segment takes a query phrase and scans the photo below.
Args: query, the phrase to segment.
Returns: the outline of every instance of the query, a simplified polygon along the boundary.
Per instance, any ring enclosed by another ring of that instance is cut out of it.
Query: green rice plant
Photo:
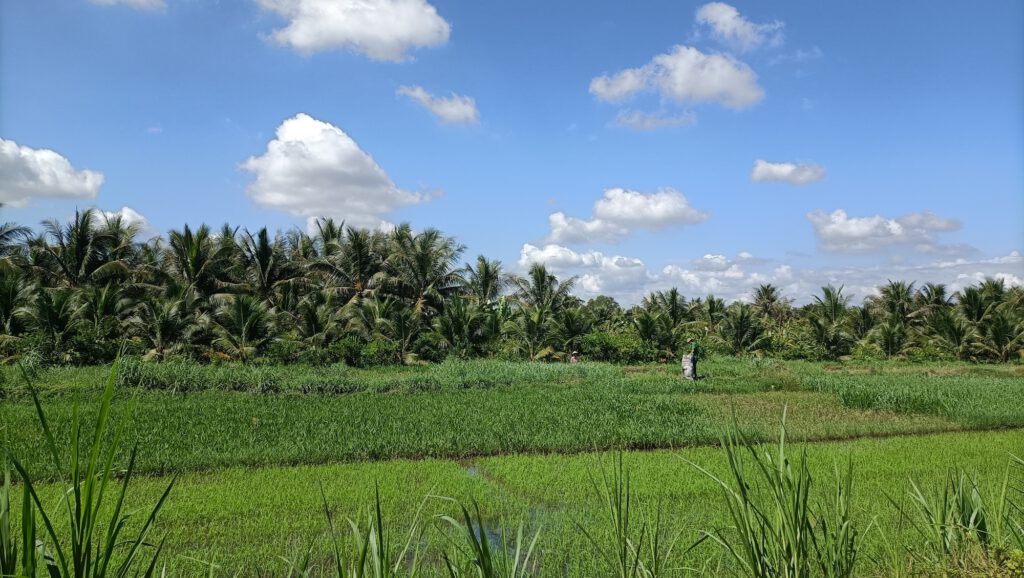
[[[604,543],[582,524],[576,524],[618,578],[657,578],[670,572],[667,566],[679,536],[666,543],[660,504],[656,510],[652,524],[642,512],[638,516],[633,510],[636,502],[628,471],[624,470],[621,451],[617,456],[610,473],[601,466],[601,483],[591,479],[595,492],[602,502],[602,512],[606,517],[607,527],[611,535],[610,543]]]
[[[443,556],[446,568],[451,578],[474,576],[478,578],[526,578],[537,575],[537,564],[533,556],[540,534],[539,528],[527,542],[522,522],[518,527],[514,544],[510,543],[503,526],[497,540],[497,550],[493,549],[486,525],[477,503],[473,501],[473,513],[463,504],[459,504],[462,516],[462,522],[450,516],[440,516],[441,520],[447,523],[465,538],[466,548],[457,549],[466,560],[462,566],[456,562],[450,552],[445,552]]]
[[[1011,454],[1011,467],[1020,472],[1012,486],[1007,485],[1012,493],[1007,499],[1006,518],[1006,525],[1016,548],[1024,551],[1024,460]]]
[[[45,444],[56,471],[63,472],[62,482],[65,487],[62,498],[68,525],[67,532],[59,532],[51,515],[47,513],[27,471],[17,459],[5,451],[24,484],[25,502],[30,500],[42,521],[48,541],[43,552],[48,574],[55,578],[99,578],[141,575],[148,578],[156,575],[158,561],[164,545],[163,539],[155,545],[147,541],[156,517],[174,486],[174,479],[169,483],[135,536],[126,536],[124,531],[131,515],[124,510],[125,499],[134,469],[136,451],[132,450],[126,471],[120,474],[112,467],[127,419],[112,427],[110,416],[110,408],[114,393],[118,367],[115,363],[107,380],[91,439],[83,438],[83,424],[76,408],[71,423],[70,460],[65,464],[35,390],[25,375],[45,438]],[[106,507],[107,493],[119,474],[123,476],[105,528],[100,525],[100,510]],[[23,508],[22,515],[33,522],[23,522],[23,550],[31,550],[34,516],[32,507]],[[151,548],[152,552],[147,565],[143,558],[143,548]],[[11,486],[5,476],[5,489]]]
[[[785,412],[776,454],[761,451],[744,437],[735,424],[722,438],[732,481],[725,480],[692,461],[687,462],[714,481],[722,491],[732,523],[731,531],[705,531],[704,535],[719,545],[741,568],[743,575],[755,578],[807,578],[816,574],[832,578],[847,578],[853,575],[859,551],[859,533],[851,517],[852,461],[848,466],[845,476],[836,475],[836,490],[826,507],[814,508],[809,494],[813,482],[805,450],[798,464],[792,463],[786,453]],[[753,475],[748,474],[745,456],[754,463]]]
[[[20,566],[18,562],[18,537],[12,527],[10,499],[12,487],[10,464],[3,458],[4,474],[3,483],[0,487],[0,576],[34,576],[37,565],[35,512],[27,486],[23,486],[22,496],[20,537],[23,550]]]
[[[422,504],[413,519],[406,541],[398,553],[394,553],[383,517],[379,486],[375,490],[375,501],[373,507],[368,510],[365,530],[357,520],[347,518],[349,529],[350,555],[346,556],[334,524],[334,519],[321,486],[321,493],[324,511],[328,524],[333,551],[334,572],[337,578],[415,578],[421,572],[421,558],[424,548],[422,544],[423,533],[420,518]],[[308,572],[308,556],[305,563],[299,566],[304,572]]]

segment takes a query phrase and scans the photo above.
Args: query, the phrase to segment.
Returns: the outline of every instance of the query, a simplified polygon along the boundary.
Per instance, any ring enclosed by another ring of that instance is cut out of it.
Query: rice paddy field
[[[914,487],[935,496],[958,474],[977,480],[977,498],[993,503],[1024,480],[1010,456],[1024,456],[1024,367],[1017,365],[786,362],[760,359],[713,358],[702,364],[703,379],[683,382],[675,365],[625,367],[601,364],[544,364],[479,361],[384,369],[222,366],[122,362],[112,410],[114,422],[128,417],[118,464],[137,446],[136,471],[128,506],[141,509],[156,502],[172,477],[177,480],[154,531],[167,537],[163,560],[170,575],[282,575],[297,558],[325,565],[331,552],[325,503],[336,524],[345,517],[365,521],[378,487],[382,514],[397,549],[413,526],[426,575],[447,575],[440,555],[456,541],[451,524],[437,516],[457,514],[457,503],[478,504],[486,533],[494,542],[522,526],[528,539],[538,531],[534,576],[618,576],[603,555],[602,544],[614,542],[600,488],[619,458],[630,481],[635,521],[658,521],[666,565],[658,576],[727,575],[740,568],[702,533],[732,526],[722,489],[702,470],[728,479],[729,467],[719,440],[733,424],[766,452],[774,451],[785,411],[789,459],[809,467],[812,501],[826,503],[840,473],[852,464],[851,518],[861,532],[856,576],[959,575],[907,551],[927,551],[931,539],[912,519]],[[62,487],[47,455],[34,404],[16,368],[0,372],[0,441],[40,482],[40,493],[56,503]],[[110,367],[44,369],[31,376],[57,440],[69,440],[73,412],[96,413]]]

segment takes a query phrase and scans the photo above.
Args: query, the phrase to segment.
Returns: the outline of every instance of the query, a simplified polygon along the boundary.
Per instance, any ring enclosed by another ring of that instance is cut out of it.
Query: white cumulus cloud
[[[658,230],[670,227],[699,223],[709,218],[708,214],[693,208],[683,194],[671,188],[665,188],[653,193],[646,193],[620,188],[611,188],[604,191],[603,196],[593,204],[591,219],[572,218],[560,212],[548,216],[551,230],[547,240],[551,243],[582,243],[595,242],[614,243],[620,241],[635,230]]]
[[[348,224],[364,227],[379,227],[387,214],[400,207],[427,201],[424,195],[398,188],[379,165],[348,135],[338,127],[301,113],[281,123],[276,132],[276,138],[270,141],[264,154],[248,158],[240,167],[254,175],[254,180],[247,188],[247,193],[257,204],[308,218],[327,216],[345,220]]]
[[[637,111],[621,111],[613,122],[614,126],[646,131],[694,124],[697,116],[690,111],[675,115],[665,115],[657,113],[648,113]]]
[[[756,24],[743,17],[735,7],[722,2],[712,2],[699,7],[696,13],[696,23],[710,28],[712,36],[735,50],[742,52],[749,51],[766,45],[775,46],[782,44],[784,39],[783,33],[784,23],[777,21],[760,24]]]
[[[444,124],[476,124],[479,120],[479,116],[475,101],[472,97],[454,94],[447,97],[438,97],[431,94],[419,86],[401,86],[396,93],[407,97],[420,104],[434,115]]]
[[[435,7],[424,0],[256,0],[261,7],[276,13],[288,21],[286,26],[272,32],[273,41],[304,54],[342,48],[364,54],[372,59],[397,62],[405,60],[409,49],[446,44],[451,29],[447,21],[439,15]]]
[[[25,206],[32,198],[47,197],[85,199],[93,199],[104,182],[104,174],[95,171],[75,169],[67,159],[54,151],[47,149],[36,149],[19,145],[12,140],[0,139],[0,203],[12,206]]]
[[[942,247],[935,242],[934,233],[954,231],[959,229],[961,225],[957,220],[942,218],[929,211],[917,212],[894,218],[889,218],[878,215],[862,217],[851,217],[841,208],[828,213],[820,211],[808,213],[807,217],[813,226],[816,237],[822,250],[838,252],[867,252],[895,246],[911,247],[922,252],[934,252]]]
[[[784,162],[780,164],[756,159],[751,174],[751,180],[758,182],[778,181],[800,186],[819,181],[824,178],[826,172],[824,167],[814,164]]]
[[[611,222],[598,219],[580,219],[566,216],[563,212],[557,212],[549,215],[550,234],[548,240],[554,243],[585,243],[597,240],[608,242],[619,242],[631,233],[629,229]]]
[[[602,101],[619,102],[641,91],[656,91],[661,97],[679,102],[694,103],[715,102],[729,108],[740,109],[752,106],[763,98],[764,92],[757,82],[757,75],[749,66],[727,54],[706,54],[693,47],[677,45],[670,52],[658,55],[642,67],[627,69],[610,76],[606,75],[591,79],[590,92]]]
[[[617,294],[622,291],[629,291],[638,287],[644,287],[653,279],[643,261],[632,257],[610,256],[598,251],[578,252],[566,247],[555,244],[547,244],[541,247],[530,244],[524,244],[521,249],[518,264],[519,268],[525,271],[534,263],[544,264],[550,272],[563,279],[573,276],[578,278],[577,287],[579,292],[588,296],[595,296],[599,294]]]

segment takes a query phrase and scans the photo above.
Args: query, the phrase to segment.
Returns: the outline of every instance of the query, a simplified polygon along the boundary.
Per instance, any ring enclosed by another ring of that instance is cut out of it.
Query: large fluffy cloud
[[[254,180],[247,188],[248,195],[258,204],[308,218],[327,216],[343,219],[352,226],[379,227],[387,214],[400,207],[426,201],[423,195],[398,188],[379,165],[348,135],[338,127],[301,113],[281,123],[276,132],[276,138],[270,141],[264,154],[248,158],[240,167],[254,174]]]
[[[821,248],[827,251],[842,252],[866,252],[896,246],[910,247],[922,252],[935,252],[942,247],[935,242],[934,233],[958,230],[961,226],[958,221],[939,217],[930,211],[916,212],[901,217],[889,218],[878,215],[862,217],[850,217],[842,208],[829,213],[818,211],[806,214],[813,226],[815,234]]]
[[[445,44],[449,38],[450,26],[437,12],[433,6],[424,0],[256,0],[260,6],[276,13],[289,22],[285,27],[273,31],[272,38],[277,42],[305,54],[340,48],[350,49],[377,60],[403,61],[409,49]]]
[[[765,45],[780,45],[783,41],[783,32],[784,24],[778,21],[760,24],[756,24],[746,19],[731,5],[721,2],[712,2],[699,7],[696,13],[696,22],[710,29],[712,36],[734,49],[741,52],[752,50]]]
[[[428,110],[444,124],[477,124],[479,117],[474,98],[468,96],[453,94],[447,97],[438,97],[431,94],[419,86],[403,86],[398,89],[398,94],[405,96],[418,103]]]
[[[825,178],[825,168],[819,165],[813,164],[784,162],[779,164],[756,159],[751,174],[751,180],[758,182],[778,181],[800,186],[815,182]]]
[[[754,105],[762,99],[764,92],[757,82],[757,76],[749,66],[727,54],[706,54],[693,47],[677,45],[670,52],[658,55],[642,67],[626,69],[610,76],[604,75],[591,79],[590,92],[602,101],[619,102],[641,91],[654,91],[664,98],[679,102],[692,103],[715,102],[730,108],[741,109]]]
[[[104,180],[104,175],[94,170],[76,170],[66,158],[49,149],[36,149],[19,145],[12,140],[0,139],[0,203],[12,206],[24,206],[31,198],[48,197],[90,199],[95,197]]]
[[[597,242],[612,243],[620,241],[634,230],[658,230],[670,227],[699,223],[707,219],[709,215],[690,206],[688,201],[682,193],[670,188],[662,189],[653,193],[643,193],[621,188],[611,188],[606,190],[601,198],[594,203],[590,220],[569,217],[559,211],[549,216],[551,230],[547,240],[551,243],[580,243]]]

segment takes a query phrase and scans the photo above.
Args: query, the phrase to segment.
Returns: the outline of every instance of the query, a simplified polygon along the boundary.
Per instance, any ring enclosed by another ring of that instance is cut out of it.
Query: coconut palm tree
[[[68,287],[77,287],[81,285],[128,277],[129,265],[124,259],[114,257],[115,247],[110,232],[99,226],[94,209],[88,209],[76,212],[74,216],[66,225],[52,219],[43,222],[44,236],[42,243],[37,244],[32,247],[40,252],[41,264],[47,269],[47,275],[56,285]]]
[[[565,309],[556,314],[552,326],[551,338],[561,352],[568,352],[577,351],[581,348],[584,337],[591,332],[593,326],[592,322],[581,308]]]
[[[674,328],[689,319],[689,312],[686,298],[674,287],[666,291],[656,291],[651,293],[642,300],[641,305],[646,310],[666,316]]]
[[[509,284],[509,279],[502,273],[502,262],[495,260],[489,260],[482,255],[478,255],[475,268],[472,264],[467,264],[464,269],[464,281],[463,290],[479,304],[494,302]]]
[[[710,293],[703,301],[698,309],[698,319],[704,323],[709,333],[715,333],[719,324],[724,317],[726,308],[724,300],[716,297]]]
[[[745,303],[740,302],[734,304],[727,308],[720,325],[720,335],[733,354],[740,354],[758,350],[764,348],[768,343],[769,337],[766,333],[755,308]]]
[[[465,248],[433,228],[414,234],[407,228],[400,227],[391,234],[391,253],[383,263],[383,274],[376,276],[377,284],[388,293],[404,300],[411,308],[417,319],[427,322],[443,309],[445,299],[457,293],[465,283],[460,271],[454,268]]]
[[[290,260],[285,252],[282,239],[278,238],[271,241],[266,227],[259,230],[255,236],[246,230],[242,236],[241,252],[243,257],[242,266],[243,274],[241,283],[235,284],[237,289],[251,292],[272,306],[278,303],[280,294],[287,291],[286,286],[299,284],[304,280],[295,260]]]
[[[127,297],[124,289],[117,285],[108,284],[100,286],[95,285],[78,290],[75,296],[77,307],[75,313],[76,317],[92,327],[95,335],[107,339],[116,337],[123,322],[127,317],[133,305],[133,300]]]
[[[1019,352],[1024,344],[1024,323],[1014,323],[1008,315],[1001,310],[997,310],[988,319],[984,327],[980,344],[980,349],[988,353],[998,361],[1005,362],[1009,360],[1013,354]]]
[[[147,349],[143,359],[162,362],[167,356],[184,351],[202,330],[202,323],[194,317],[183,299],[150,298],[139,302],[126,322],[129,333],[143,342]]]
[[[0,345],[12,345],[26,330],[25,312],[36,296],[36,287],[22,274],[16,270],[0,270]]]
[[[876,345],[886,357],[893,357],[903,354],[911,343],[910,334],[906,325],[900,321],[887,320],[874,327],[868,335],[869,340]]]
[[[295,315],[294,325],[300,341],[309,346],[321,349],[328,347],[333,341],[339,337],[343,329],[343,319],[341,311],[334,301],[331,295],[325,291],[313,291],[299,301]]]
[[[847,330],[845,325],[850,297],[843,294],[843,287],[836,288],[829,285],[822,288],[822,296],[814,296],[814,303],[810,306],[808,319],[817,342],[824,347],[828,356],[834,359],[846,354],[853,341],[853,337]]]
[[[556,313],[561,310],[564,304],[571,295],[571,291],[576,281],[575,276],[560,282],[554,275],[549,273],[544,264],[534,263],[530,268],[526,276],[513,278],[512,282],[515,289],[514,298],[525,308],[529,308],[543,310],[548,313]],[[546,313],[543,317],[547,319]]]
[[[260,299],[251,295],[239,294],[219,297],[220,302],[210,319],[209,323],[215,336],[212,342],[213,346],[230,357],[245,363],[252,359],[273,338],[272,316],[270,311]]]
[[[449,300],[443,313],[433,319],[433,330],[431,334],[442,350],[461,358],[468,358],[478,352],[487,339],[486,330],[486,317],[475,304],[469,303],[467,299],[456,297]]]
[[[916,293],[914,297],[913,310],[909,316],[913,325],[917,327],[927,324],[927,319],[937,310],[952,306],[952,300],[948,293],[945,284],[925,283]]]
[[[879,295],[872,299],[882,317],[891,323],[905,324],[913,311],[914,293],[914,282],[894,281],[890,280],[879,289]]]
[[[29,328],[44,335],[52,353],[59,357],[63,363],[72,360],[73,351],[65,346],[76,331],[80,321],[76,316],[76,305],[73,292],[68,288],[48,288],[37,291],[32,302],[20,308],[15,314],[25,319]]]
[[[554,348],[550,346],[551,318],[550,309],[543,307],[529,306],[522,309],[513,321],[509,322],[504,330],[508,334],[519,344],[518,349],[531,360],[539,360],[547,357],[554,353]]]
[[[381,272],[386,252],[385,246],[386,241],[379,233],[347,227],[343,241],[325,241],[324,255],[311,264],[311,269],[326,279],[325,287],[337,295],[343,304],[360,301],[364,298],[372,295],[371,281]]]
[[[866,302],[864,305],[850,307],[847,314],[849,322],[850,332],[855,340],[860,340],[866,338],[878,322],[875,312],[876,308]]]
[[[995,304],[981,292],[980,287],[974,286],[969,286],[960,291],[957,296],[957,310],[962,317],[973,326],[977,328],[984,324],[995,308]]]
[[[22,251],[31,235],[31,230],[27,227],[8,222],[0,224],[0,269],[13,269],[18,267],[15,263],[16,258],[21,256]]]
[[[978,349],[979,334],[977,330],[969,320],[962,316],[954,313],[948,309],[941,309],[929,318],[928,327],[931,342],[943,350],[951,354],[960,360],[966,360],[974,357]]]
[[[230,250],[227,244],[215,242],[207,225],[202,225],[194,231],[186,224],[182,231],[173,230],[169,232],[165,260],[166,271],[169,275],[186,287],[193,288],[201,297],[209,297],[220,292],[224,282],[227,278],[228,259]]]

